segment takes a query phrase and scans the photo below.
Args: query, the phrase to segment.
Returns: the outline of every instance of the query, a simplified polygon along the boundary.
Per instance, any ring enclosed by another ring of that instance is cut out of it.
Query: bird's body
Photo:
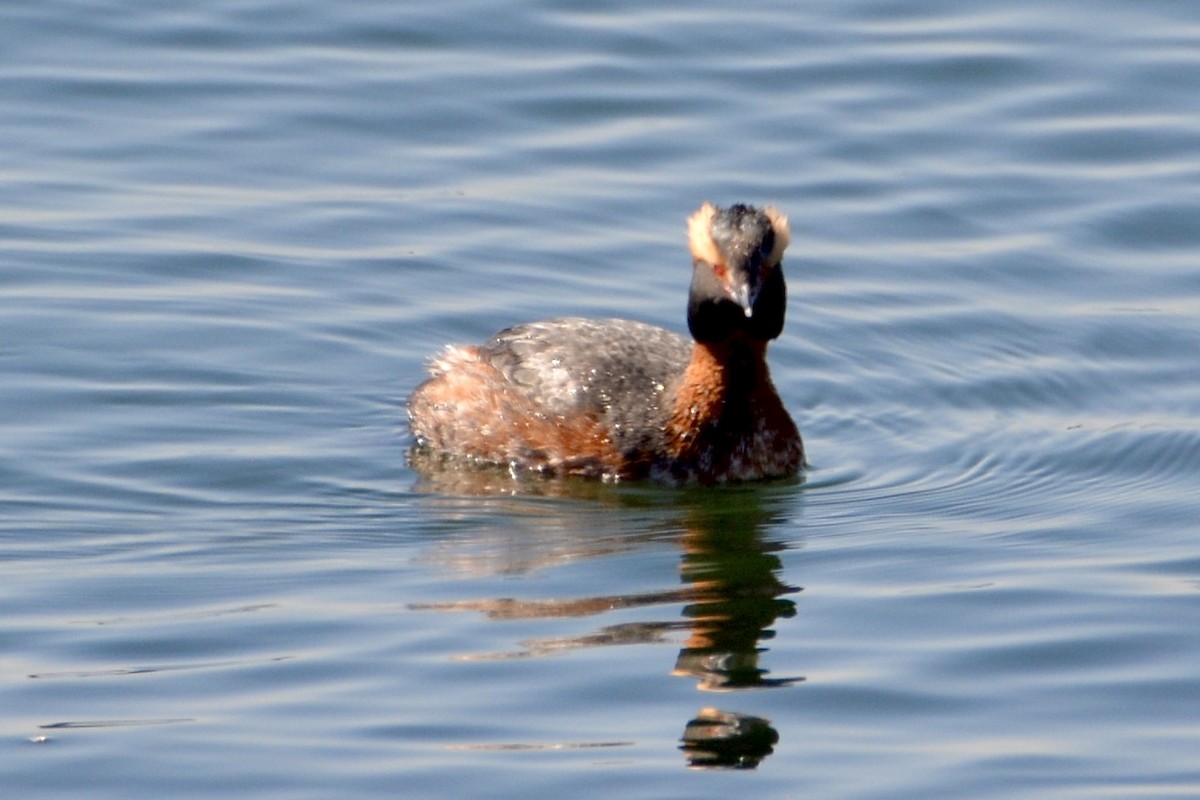
[[[804,457],[800,435],[774,388],[765,360],[766,344],[782,330],[785,295],[780,259],[787,242],[787,221],[770,209],[763,211],[740,205],[722,211],[707,204],[689,220],[694,270],[687,317],[693,340],[657,327],[629,320],[565,318],[508,327],[479,347],[451,347],[432,363],[432,377],[416,389],[409,403],[410,424],[420,446],[473,461],[547,472],[609,478],[656,478],[707,483],[787,476],[801,469]]]

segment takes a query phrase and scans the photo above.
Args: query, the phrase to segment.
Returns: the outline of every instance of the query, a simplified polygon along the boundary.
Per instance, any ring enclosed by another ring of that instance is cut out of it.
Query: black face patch
[[[687,319],[692,338],[702,342],[713,342],[725,339],[744,326],[746,319],[744,310],[729,298],[722,283],[709,265],[702,262],[695,266],[689,297]]]

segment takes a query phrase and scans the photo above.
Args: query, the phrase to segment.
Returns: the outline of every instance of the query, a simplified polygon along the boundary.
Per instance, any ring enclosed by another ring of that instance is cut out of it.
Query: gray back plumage
[[[552,415],[591,414],[604,421],[620,450],[640,449],[660,434],[678,382],[688,362],[692,347],[691,339],[658,327],[622,319],[563,318],[514,326],[497,333],[482,349],[483,357],[504,375],[509,386],[522,392]]]

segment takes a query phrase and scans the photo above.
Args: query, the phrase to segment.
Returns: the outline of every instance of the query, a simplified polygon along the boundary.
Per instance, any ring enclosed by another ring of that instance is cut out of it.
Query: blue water
[[[11,797],[556,797],[1087,798],[1200,796],[1200,10],[1194,2],[887,2],[691,4],[484,2],[57,2],[10,0],[0,8],[0,783]],[[479,341],[506,324],[558,314],[622,315],[681,330],[689,267],[683,219],[704,200],[778,204],[791,218],[789,326],[770,354],[775,380],[804,433],[812,467],[802,481],[710,491],[510,479],[504,473],[414,470],[403,401],[443,343]]]

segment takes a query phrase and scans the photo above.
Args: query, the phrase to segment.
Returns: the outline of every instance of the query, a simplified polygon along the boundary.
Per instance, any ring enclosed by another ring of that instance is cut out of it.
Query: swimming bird
[[[686,221],[693,268],[686,312],[690,338],[644,323],[621,319],[560,318],[517,325],[500,331],[482,346],[450,346],[430,363],[430,377],[414,390],[408,405],[410,428],[419,447],[471,462],[562,475],[579,475],[607,479],[660,479],[678,483],[707,484],[791,476],[805,466],[802,438],[771,380],[766,360],[767,345],[783,331],[787,297],[781,259],[791,237],[787,220],[777,209],[736,204],[723,209],[706,202]]]

